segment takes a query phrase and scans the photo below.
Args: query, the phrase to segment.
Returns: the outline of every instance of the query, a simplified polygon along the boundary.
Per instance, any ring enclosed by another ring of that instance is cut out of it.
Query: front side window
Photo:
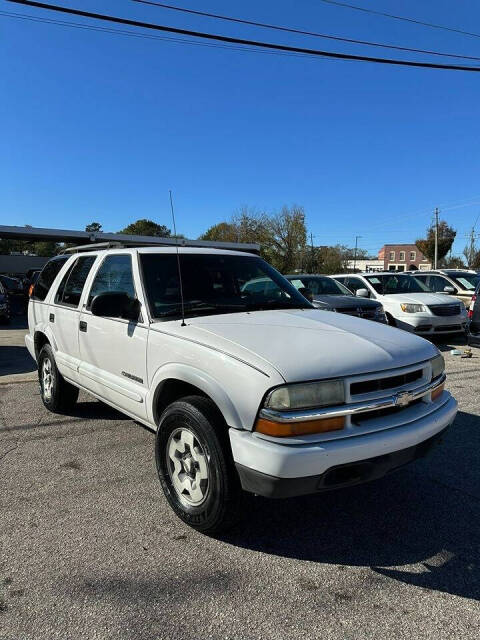
[[[347,284],[348,288],[356,294],[356,293],[359,289],[363,289],[367,288],[365,284],[360,278],[350,277],[349,277],[346,284]]]
[[[446,279],[441,276],[435,275],[431,275],[428,283],[431,290],[435,292],[444,292],[445,287],[452,286]]]
[[[69,258],[69,256],[61,256],[63,257],[53,259],[48,262],[38,276],[32,296],[33,299],[44,301],[56,277]]]
[[[348,289],[334,279],[325,277],[299,277],[290,280],[297,289],[304,287],[310,290],[313,295],[352,295]]]
[[[311,304],[301,295],[293,285],[261,258],[243,255],[181,253],[180,258],[185,315],[193,316],[263,310],[270,309],[313,308]],[[177,256],[173,253],[140,253],[140,260],[147,297],[152,316],[161,319],[173,319],[181,317],[181,304]]]
[[[69,269],[63,278],[58,288],[55,298],[55,303],[74,307],[78,307],[85,283],[91,268],[97,256],[82,256],[77,259]]]
[[[87,308],[90,308],[93,299],[98,295],[106,293],[125,293],[133,300],[135,297],[135,290],[133,278],[131,255],[127,254],[122,255],[110,255],[105,258],[98,270],[93,281],[88,298]]]

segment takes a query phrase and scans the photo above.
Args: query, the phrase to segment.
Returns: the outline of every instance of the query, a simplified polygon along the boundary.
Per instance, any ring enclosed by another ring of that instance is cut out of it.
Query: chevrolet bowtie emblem
[[[395,395],[395,405],[398,406],[403,407],[409,405],[413,398],[411,394],[408,392],[401,392]]]

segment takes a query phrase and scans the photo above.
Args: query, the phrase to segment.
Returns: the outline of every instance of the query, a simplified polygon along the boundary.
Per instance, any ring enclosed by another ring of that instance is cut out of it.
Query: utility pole
[[[312,274],[314,271],[314,261],[315,263],[314,256],[314,251],[313,238],[313,234],[311,231],[310,235],[311,245],[311,268],[310,270]]]
[[[437,269],[438,259],[438,222],[439,210],[437,206],[435,209],[435,243],[434,264],[434,269]]]
[[[358,235],[356,236],[355,237],[355,246],[354,257],[353,270],[355,273],[356,267],[357,252],[358,244],[358,239],[362,237],[363,236]]]

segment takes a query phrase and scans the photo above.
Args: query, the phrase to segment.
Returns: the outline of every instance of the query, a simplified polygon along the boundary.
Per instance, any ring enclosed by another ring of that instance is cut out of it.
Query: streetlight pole
[[[434,267],[435,271],[437,269],[438,257],[438,218],[439,212],[438,208],[439,207],[435,208],[435,241],[434,262]]]
[[[355,246],[354,257],[353,270],[355,273],[356,267],[357,250],[358,246],[358,239],[362,237],[363,236],[358,235],[356,236],[355,237]]]

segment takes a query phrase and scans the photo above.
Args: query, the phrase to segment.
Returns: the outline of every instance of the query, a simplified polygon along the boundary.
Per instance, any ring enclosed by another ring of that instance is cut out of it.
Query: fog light
[[[263,418],[259,418],[255,426],[256,431],[263,434],[276,437],[287,437],[312,434],[321,433],[332,431],[340,430],[344,428],[345,421],[344,417],[331,418],[307,421],[297,422],[282,423]]]

